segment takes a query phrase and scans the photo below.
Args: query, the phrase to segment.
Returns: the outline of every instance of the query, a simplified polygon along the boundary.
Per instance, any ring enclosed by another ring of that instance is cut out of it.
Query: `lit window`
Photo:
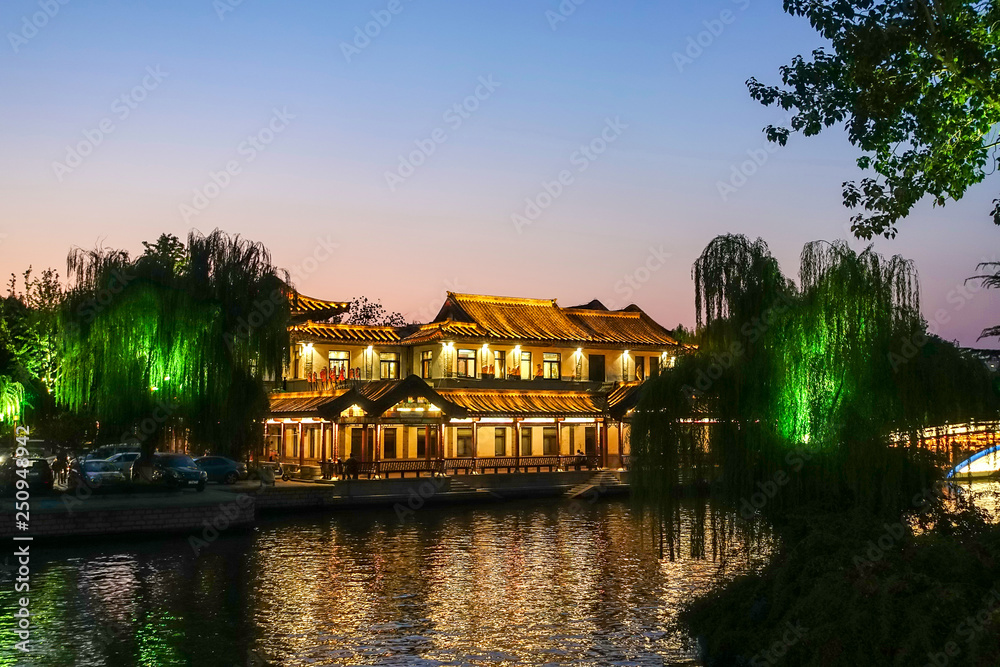
[[[330,351],[328,355],[330,374],[333,379],[346,379],[348,375],[350,360],[349,352],[345,351]]]
[[[561,379],[561,371],[560,367],[561,363],[561,355],[558,353],[543,353],[543,377],[547,379]]]
[[[457,359],[457,377],[463,377],[472,378],[476,377],[476,350],[469,350],[459,349]]]
[[[421,353],[421,377],[425,379],[432,379],[432,373],[433,351],[425,351]]]
[[[495,427],[494,431],[495,435],[495,456],[506,456],[506,427]]]
[[[559,455],[558,434],[557,427],[545,427],[543,430],[543,455]]]
[[[530,380],[532,376],[531,359],[531,352],[521,352],[520,367],[521,380]]]
[[[398,379],[399,361],[399,357],[398,353],[380,353],[380,379]]]
[[[466,427],[456,428],[456,455],[459,457],[472,457],[474,449],[473,438],[474,440],[473,428]]]
[[[494,352],[494,373],[496,378],[506,378],[506,351],[496,350]]]

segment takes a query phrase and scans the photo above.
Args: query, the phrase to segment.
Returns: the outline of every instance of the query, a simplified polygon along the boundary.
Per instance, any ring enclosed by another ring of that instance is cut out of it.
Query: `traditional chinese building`
[[[420,471],[435,462],[448,468],[476,470],[559,468],[578,463],[583,455],[589,464],[615,468],[628,465],[628,422],[643,381],[671,368],[683,348],[668,332],[635,305],[613,312],[597,301],[571,308],[560,307],[554,299],[528,299],[448,293],[445,303],[431,323],[398,327],[334,324],[318,321],[345,310],[348,304],[299,297],[293,308],[293,353],[281,390],[273,392],[267,434],[269,451],[285,461],[306,464],[351,456],[367,465],[378,462],[383,472]]]

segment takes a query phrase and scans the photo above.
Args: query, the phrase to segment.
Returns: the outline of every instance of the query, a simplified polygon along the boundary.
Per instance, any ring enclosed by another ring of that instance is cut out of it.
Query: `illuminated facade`
[[[563,308],[554,301],[450,293],[433,322],[395,327],[319,323],[300,311],[292,330],[293,348],[286,378],[271,397],[271,417],[267,424],[268,451],[286,461],[307,464],[350,456],[362,463],[382,462],[383,470],[416,471],[434,461],[467,471],[504,468],[553,469],[573,464],[579,452],[588,457],[588,464],[615,468],[627,465],[629,412],[635,404],[643,381],[669,369],[683,349],[671,335],[636,306],[612,312],[596,301],[579,307]],[[323,317],[330,317],[320,301],[312,300]]]

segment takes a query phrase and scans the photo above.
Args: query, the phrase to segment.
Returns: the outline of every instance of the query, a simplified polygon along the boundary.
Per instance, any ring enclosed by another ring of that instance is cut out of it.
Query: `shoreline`
[[[488,503],[533,498],[559,497],[586,502],[609,496],[620,496],[629,494],[628,472],[622,471],[565,471],[561,472],[517,473],[363,480],[277,482],[274,486],[263,486],[258,482],[241,482],[232,486],[213,485],[200,493],[190,489],[160,493],[114,493],[89,495],[62,493],[31,497],[28,530],[18,532],[13,499],[4,499],[0,504],[0,536],[7,538],[17,535],[39,540],[117,535],[200,533],[210,526],[219,530],[253,526],[262,518],[314,511],[385,507],[393,507],[401,520],[425,506],[464,503]]]

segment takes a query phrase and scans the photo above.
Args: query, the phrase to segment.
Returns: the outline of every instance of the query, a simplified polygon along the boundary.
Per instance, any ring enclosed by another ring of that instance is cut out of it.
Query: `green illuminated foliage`
[[[75,281],[61,310],[65,343],[58,397],[63,405],[75,411],[87,411],[101,422],[104,439],[138,438],[150,451],[172,432],[177,438],[186,438],[195,450],[204,449],[239,457],[260,442],[267,403],[264,379],[280,377],[287,357],[289,314],[287,276],[274,267],[264,246],[216,231],[206,236],[192,231],[186,245],[165,234],[155,243],[147,243],[145,254],[133,259],[124,251],[102,249],[73,251],[68,258],[69,277]]]
[[[879,510],[904,504],[911,483],[931,469],[915,435],[925,427],[996,415],[997,406],[988,370],[952,345],[928,334],[920,314],[918,280],[914,264],[899,257],[883,258],[869,248],[856,254],[844,242],[807,244],[802,252],[798,286],[785,279],[763,241],[729,234],[713,240],[693,265],[700,348],[679,360],[676,368],[649,383],[638,407],[631,434],[638,496],[671,506],[679,481],[711,477],[733,498],[746,498],[777,478],[785,480],[778,498],[769,501],[772,509],[823,498],[835,498]],[[704,416],[714,420],[710,427],[689,422]]]

